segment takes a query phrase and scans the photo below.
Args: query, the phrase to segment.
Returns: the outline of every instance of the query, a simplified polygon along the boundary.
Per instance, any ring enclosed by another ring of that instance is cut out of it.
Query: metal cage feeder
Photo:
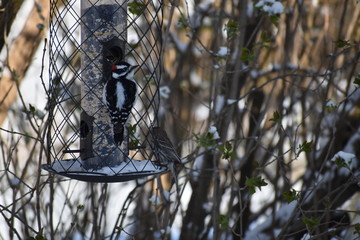
[[[153,154],[149,147],[148,135],[151,128],[157,124],[157,116],[159,105],[159,87],[161,75],[160,66],[162,14],[161,0],[134,0],[130,3],[126,0],[69,0],[65,2],[61,0],[51,0],[50,40],[49,95],[49,126],[47,139],[48,151],[47,164],[43,164],[42,168],[48,171],[71,178],[91,182],[120,182],[165,172],[168,168],[157,164],[153,159]],[[102,101],[103,89],[106,79],[110,76],[112,63],[121,59],[140,66],[135,75],[137,85],[137,98],[125,128],[125,141],[119,146],[114,143],[112,126],[107,107]]]

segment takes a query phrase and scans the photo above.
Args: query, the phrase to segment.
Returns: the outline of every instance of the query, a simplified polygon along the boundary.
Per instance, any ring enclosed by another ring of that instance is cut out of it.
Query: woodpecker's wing
[[[124,81],[122,81],[123,87],[126,90],[124,91],[125,97],[125,101],[123,105],[123,108],[126,108],[128,105],[129,107],[127,108],[131,109],[133,105],[134,101],[135,103],[137,89],[136,84],[134,81],[126,80]]]

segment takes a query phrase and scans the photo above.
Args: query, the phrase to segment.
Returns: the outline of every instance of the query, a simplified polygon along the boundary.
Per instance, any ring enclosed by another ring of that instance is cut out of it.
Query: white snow
[[[160,97],[164,99],[168,99],[170,95],[171,91],[169,87],[167,86],[161,86],[159,89]]]
[[[155,194],[153,195],[149,198],[149,202],[150,201],[152,205],[156,206],[161,204],[161,201],[158,195]]]
[[[163,190],[163,194],[162,192],[164,199],[165,197],[165,200],[169,201],[170,199],[170,192],[165,190]]]
[[[216,115],[219,115],[224,106],[225,102],[225,96],[223,95],[218,95],[216,98],[214,109]]]
[[[220,139],[220,137],[217,131],[217,128],[214,126],[210,126],[208,130],[208,132],[212,134],[212,140]]]
[[[346,166],[339,169],[338,170],[339,174],[345,176],[349,175],[349,171],[350,171],[357,168],[358,164],[357,165],[356,157],[354,154],[342,151],[337,152],[330,161],[334,162],[339,158],[341,158]]]
[[[10,181],[10,186],[13,187],[18,187],[20,183],[20,179],[16,177],[13,177],[9,179]]]
[[[203,121],[207,120],[209,116],[209,107],[202,104],[197,107],[196,106],[195,114],[194,112],[196,120],[200,122]]]
[[[252,70],[250,73],[250,77],[254,79],[255,79],[259,77],[259,75],[263,75],[264,73],[264,71],[260,70]]]
[[[206,212],[210,213],[212,209],[212,205],[211,207],[210,203],[204,203],[202,206],[202,207]]]
[[[172,41],[173,41],[174,44],[177,50],[178,48],[179,52],[184,53],[186,51],[188,47],[188,43],[180,41],[178,36],[174,33],[170,31],[169,33]]]
[[[127,161],[122,162],[118,165],[114,166],[106,166],[102,168],[98,169],[86,169],[83,167],[83,163],[81,159],[74,160],[62,160],[56,161],[51,164],[51,170],[61,174],[61,173],[65,173],[70,176],[70,175],[74,175],[101,176],[118,176],[127,175],[131,174],[138,175],[149,173],[157,174],[165,171],[167,168],[160,167],[154,164],[150,161],[144,160],[137,160],[131,159],[133,160],[128,159]]]
[[[287,65],[285,65],[287,69],[291,70],[295,70],[298,69],[298,66],[293,64],[289,62],[287,63],[285,64]]]
[[[331,160],[332,162],[336,161],[336,159],[340,158],[344,160],[345,164],[346,164],[351,168],[349,169],[353,169],[357,167],[357,161],[353,161],[357,157],[353,154],[342,151],[337,152]]]
[[[254,8],[253,3],[249,3],[247,6],[247,16],[250,17],[253,15],[253,6]]]
[[[309,233],[305,233],[301,239],[302,240],[307,240],[312,238],[312,237]]]
[[[284,12],[284,8],[281,2],[275,2],[272,6],[272,14],[280,14]]]
[[[268,66],[268,70],[271,71],[277,71],[281,70],[281,65],[280,64],[275,62],[276,63],[270,63]]]
[[[190,80],[191,84],[197,87],[204,87],[208,85],[202,80],[202,79],[196,71],[191,71],[190,76]]]
[[[251,229],[246,232],[244,240],[248,240],[259,239],[265,240],[266,239],[270,239],[268,235],[265,235],[265,234],[261,232],[270,227],[273,221],[273,215],[271,215],[266,218],[264,222],[251,226]],[[291,203],[287,204],[285,204],[279,208],[279,209],[275,214],[275,219],[280,220],[280,223],[285,223],[289,219],[293,212],[296,208],[297,204],[297,201],[292,201]]]
[[[341,158],[346,162],[351,162],[354,158],[355,160],[356,156],[354,154],[341,151],[339,151],[339,152],[335,154],[333,158],[330,160],[334,161],[338,158],[340,157]]]
[[[337,106],[334,102],[333,100],[329,99],[326,104],[326,107],[331,108],[336,108]]]
[[[222,57],[223,57],[227,56],[229,51],[228,47],[224,46],[220,46],[219,49],[218,53],[217,51],[217,56]]]
[[[261,0],[254,6],[257,8],[258,8],[267,13],[270,15],[281,14],[284,12],[284,7],[281,2],[273,0]]]
[[[227,102],[228,105],[230,105],[237,102],[239,100],[235,99],[228,99]]]

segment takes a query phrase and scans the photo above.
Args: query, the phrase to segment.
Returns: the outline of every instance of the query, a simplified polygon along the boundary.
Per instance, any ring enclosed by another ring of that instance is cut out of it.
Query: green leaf
[[[350,159],[347,163],[343,158],[339,157],[337,157],[335,160],[335,164],[336,164],[338,168],[344,168],[342,167],[349,169],[350,171],[351,167],[350,167],[352,162]]]
[[[337,39],[339,40],[334,41],[334,42],[338,48],[342,48],[346,47],[350,45],[350,42],[347,40]]]
[[[133,50],[134,50],[142,45],[139,44],[141,43],[128,43],[130,48]]]
[[[264,31],[262,32],[260,37],[262,41],[256,43],[255,45],[259,46],[261,48],[269,48],[271,43],[271,40],[266,31]]]
[[[225,146],[219,145],[217,147],[223,154],[223,159],[231,159],[235,158],[236,155],[234,151],[232,151],[233,147],[230,141],[226,141],[224,145]]]
[[[236,37],[238,34],[239,30],[238,26],[240,25],[237,22],[230,20],[225,24],[225,29],[227,33],[227,38],[230,39]]]
[[[334,112],[337,107],[335,103],[330,99],[329,100],[328,99],[325,107],[326,111],[330,113]]]
[[[224,150],[222,151],[223,155],[223,159],[234,159],[236,155],[234,151],[232,151],[233,149],[233,147],[230,141],[226,141],[224,146],[223,148]]]
[[[223,229],[224,229],[228,227],[229,225],[229,218],[227,216],[223,215],[219,214],[221,215],[218,215],[218,222],[222,230]]]
[[[354,232],[353,233],[359,236],[360,236],[360,224],[358,223],[356,224],[355,224],[354,228]]]
[[[225,146],[225,148],[227,151],[231,151],[233,147],[230,141],[226,141]]]
[[[317,219],[313,217],[307,218],[309,217],[304,216],[302,219],[303,222],[310,228],[312,228],[318,226],[320,224],[320,220]]]
[[[181,15],[178,21],[177,26],[181,29],[186,29],[188,26],[188,22],[186,17],[182,15]]]
[[[194,136],[198,142],[201,147],[212,147],[216,146],[216,142],[213,138],[214,134],[209,132],[206,132],[208,133],[205,136],[201,136],[194,134]],[[217,146],[219,148],[220,152],[222,150]]]
[[[241,60],[246,61],[254,61],[255,59],[255,57],[253,51],[247,48],[242,48],[241,59]]]
[[[31,237],[27,239],[29,240],[47,240],[43,235],[43,229],[41,229],[35,237]]]
[[[293,201],[298,199],[299,198],[299,194],[296,190],[292,189],[288,191],[286,191],[282,194],[286,201],[289,203]]]
[[[274,24],[276,26],[277,26],[280,18],[278,15],[272,15],[271,14],[270,19],[273,25]]]
[[[30,114],[35,117],[39,117],[37,118],[42,119],[45,117],[45,113],[40,110],[36,109],[36,107],[31,104],[29,104],[29,109],[24,109],[23,112]]]
[[[130,138],[129,143],[129,147],[135,147],[140,145],[140,141],[136,135],[136,131],[137,131],[136,125],[130,125],[129,128],[129,134]]]
[[[264,178],[263,180],[260,176],[258,177],[254,177],[250,178],[246,177],[245,185],[249,187],[249,192],[251,195],[255,193],[256,192],[255,188],[257,187],[261,192],[261,188],[262,186],[266,186],[269,185],[265,182]]]
[[[270,120],[269,118],[269,121],[273,121],[279,124],[281,124],[282,120],[282,118],[279,112],[277,110],[273,112],[273,116]]]
[[[132,123],[129,127],[129,130],[130,134],[134,135],[135,134],[137,129],[136,126],[137,125],[132,125]]]
[[[29,113],[34,114],[36,113],[36,109],[33,105],[29,104]]]
[[[297,156],[301,155],[299,154],[303,152],[309,153],[307,152],[311,152],[312,148],[312,145],[313,141],[308,142],[305,140],[303,144],[299,144],[299,150],[297,154]]]
[[[81,204],[80,203],[77,207],[78,210],[80,210],[84,209],[85,205]]]
[[[128,4],[128,8],[129,12],[133,14],[138,16],[139,15],[141,14],[146,7],[146,5],[142,2],[138,0],[135,0],[129,3]]]
[[[360,74],[359,74],[355,76],[355,79],[353,83],[359,86],[357,87],[360,87]]]

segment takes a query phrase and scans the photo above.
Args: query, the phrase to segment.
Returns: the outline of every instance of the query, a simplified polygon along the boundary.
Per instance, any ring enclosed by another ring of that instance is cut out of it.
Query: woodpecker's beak
[[[135,70],[140,66],[138,65],[133,65],[129,68],[131,68],[131,70]]]

